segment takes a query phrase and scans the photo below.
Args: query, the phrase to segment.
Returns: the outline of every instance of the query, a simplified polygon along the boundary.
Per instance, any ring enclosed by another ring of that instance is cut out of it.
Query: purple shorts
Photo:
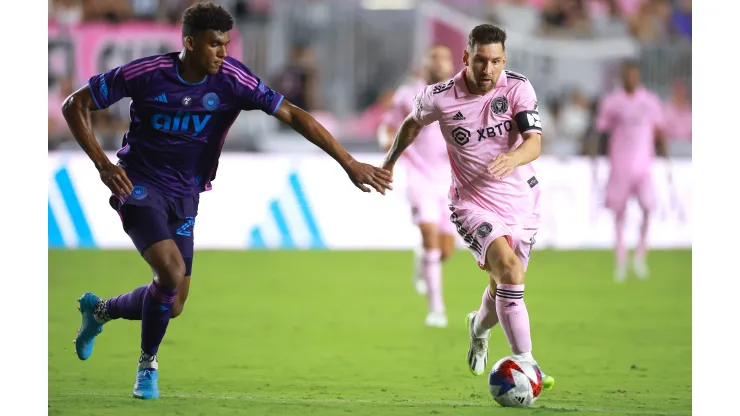
[[[136,185],[132,194],[122,201],[115,196],[111,196],[110,201],[111,206],[117,210],[121,219],[124,231],[128,234],[138,251],[143,254],[146,249],[157,242],[170,239],[175,242],[183,258],[186,268],[186,276],[191,276],[194,250],[194,227],[199,201],[199,195],[182,198],[177,198],[161,194],[153,187],[142,185]]]

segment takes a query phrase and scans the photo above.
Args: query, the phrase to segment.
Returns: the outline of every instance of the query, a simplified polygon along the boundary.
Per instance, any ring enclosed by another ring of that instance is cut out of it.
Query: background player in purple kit
[[[627,203],[631,196],[636,196],[643,214],[638,243],[633,260],[633,269],[639,278],[646,278],[649,274],[646,260],[647,250],[647,237],[651,212],[654,206],[655,194],[652,178],[652,167],[656,149],[661,156],[667,156],[666,145],[663,133],[663,115],[661,102],[658,96],[641,85],[639,68],[635,62],[627,61],[622,66],[622,87],[606,96],[601,103],[596,120],[596,127],[598,131],[609,136],[608,156],[610,172],[606,190],[605,206],[615,213],[615,279],[622,282],[627,276],[627,251],[623,239]]]
[[[407,195],[412,211],[412,219],[419,228],[422,238],[422,250],[415,250],[415,272],[414,281],[417,292],[427,296],[428,314],[424,324],[433,327],[447,327],[447,319],[442,293],[442,262],[450,258],[455,248],[455,227],[449,220],[447,196],[450,185],[450,165],[446,144],[436,122],[422,129],[419,136],[403,155],[401,161],[408,178]],[[454,68],[450,49],[442,45],[436,45],[431,47],[427,53],[424,78],[400,87],[394,94],[393,103],[385,115],[380,136],[386,138],[381,143],[386,151],[390,150],[391,140],[400,125],[413,108],[414,96],[428,85],[436,84],[450,77]]]
[[[183,51],[139,59],[90,78],[88,84],[71,95],[63,104],[64,116],[76,140],[92,160],[106,186],[112,191],[111,204],[121,217],[123,227],[153,271],[153,282],[113,298],[104,300],[89,292],[79,298],[82,324],[75,341],[78,357],[84,361],[91,355],[95,337],[102,331],[104,323],[117,318],[142,321],[141,349],[133,395],[138,398],[150,399],[159,397],[157,353],[170,319],[181,313],[188,294],[192,269],[194,228],[198,210],[199,193],[211,189],[225,137],[240,111],[260,110],[284,122],[329,154],[344,168],[353,183],[363,191],[370,192],[369,185],[382,194],[390,187],[390,172],[355,161],[309,113],[291,104],[279,93],[268,87],[242,63],[226,56],[233,19],[225,9],[213,3],[201,3],[188,8],[183,15]],[[124,97],[131,97],[129,130],[124,136],[118,164],[112,164],[96,141],[91,124],[91,111],[107,108]]]

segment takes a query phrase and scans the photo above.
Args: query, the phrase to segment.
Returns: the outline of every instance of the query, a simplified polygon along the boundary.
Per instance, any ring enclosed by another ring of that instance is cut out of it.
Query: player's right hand
[[[131,194],[133,190],[133,185],[122,168],[114,164],[110,163],[110,164],[101,169],[100,170],[100,177],[102,182],[117,196],[124,198]]]
[[[392,186],[389,184],[393,181],[390,172],[368,164],[352,161],[346,169],[348,175],[355,185],[364,192],[371,192],[369,188],[364,184],[372,186],[375,190],[385,196],[385,190],[392,190]]]

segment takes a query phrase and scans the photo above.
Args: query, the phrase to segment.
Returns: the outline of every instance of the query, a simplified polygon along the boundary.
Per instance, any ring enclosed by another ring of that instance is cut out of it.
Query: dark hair
[[[505,43],[507,36],[504,30],[491,24],[481,24],[472,29],[469,35],[467,48],[471,51],[475,44],[488,45],[486,44],[500,43],[505,51]]]
[[[234,21],[229,12],[220,5],[212,2],[202,2],[194,5],[186,9],[183,14],[182,21],[182,36],[191,36],[209,30],[224,32],[228,32],[232,29]]]
[[[633,69],[640,69],[639,63],[637,60],[633,59],[627,59],[622,62],[622,70]]]

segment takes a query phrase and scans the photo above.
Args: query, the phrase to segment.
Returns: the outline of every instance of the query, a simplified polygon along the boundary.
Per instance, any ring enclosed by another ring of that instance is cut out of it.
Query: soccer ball
[[[516,356],[509,356],[501,359],[493,366],[489,375],[489,386],[490,392],[494,400],[503,407],[527,407],[535,402],[542,390],[542,375],[538,367]]]

